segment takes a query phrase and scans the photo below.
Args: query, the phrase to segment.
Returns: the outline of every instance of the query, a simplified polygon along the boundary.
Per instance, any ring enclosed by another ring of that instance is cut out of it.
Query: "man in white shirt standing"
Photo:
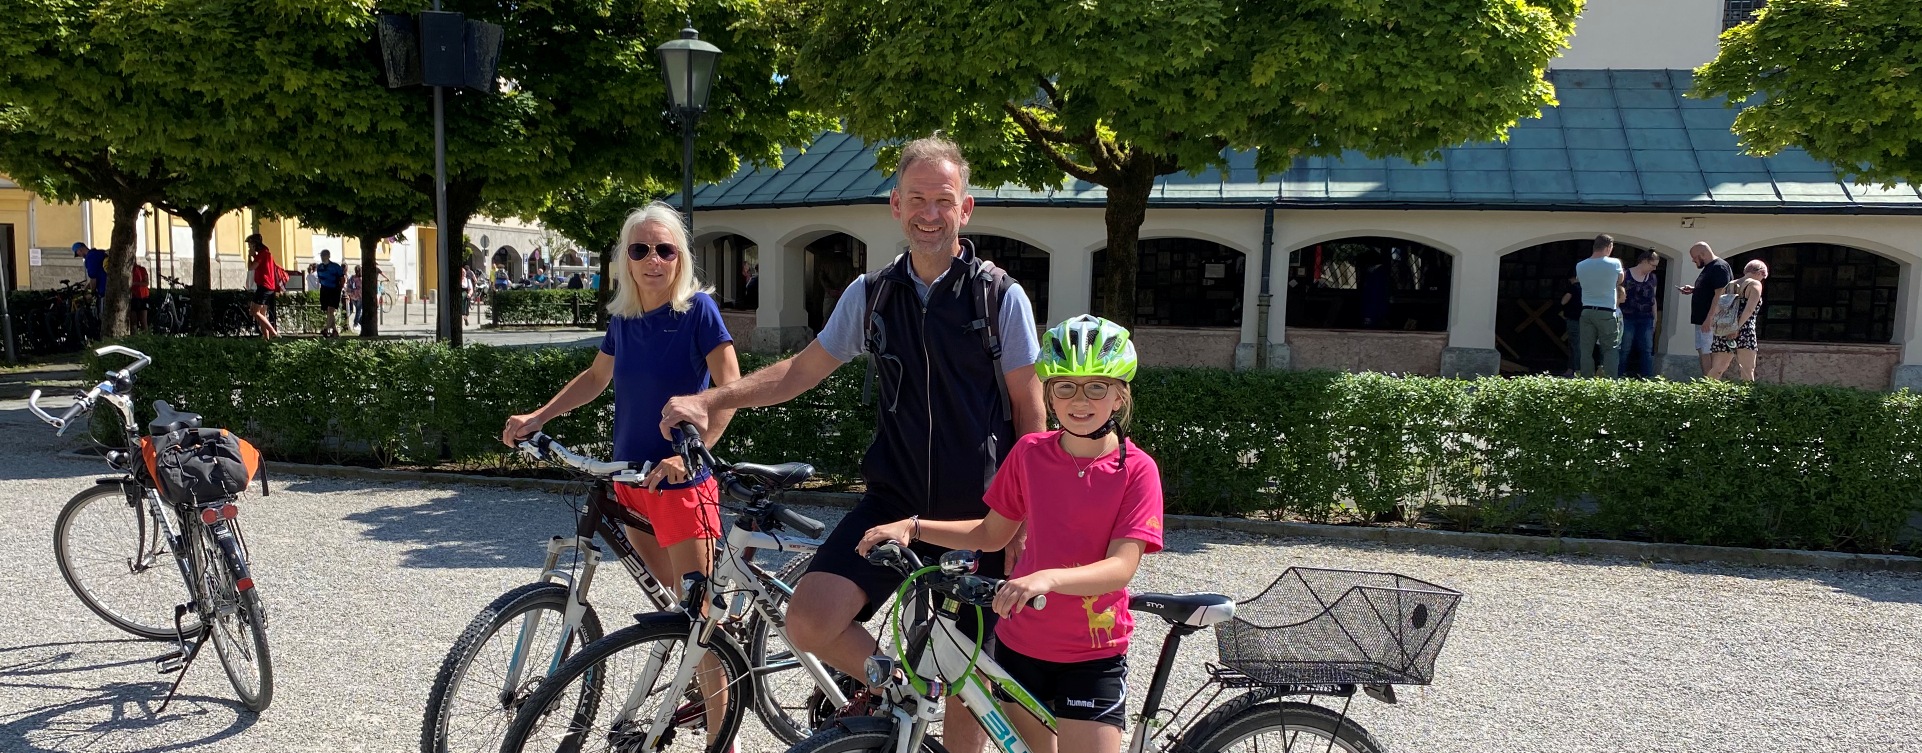
[[[1591,256],[1577,264],[1575,269],[1582,293],[1579,346],[1582,377],[1593,377],[1596,370],[1594,350],[1598,345],[1603,349],[1603,375],[1616,375],[1620,357],[1618,349],[1623,329],[1622,319],[1618,306],[1617,288],[1624,280],[1624,268],[1619,260],[1612,258],[1614,243],[1612,236],[1601,234],[1593,240]]]

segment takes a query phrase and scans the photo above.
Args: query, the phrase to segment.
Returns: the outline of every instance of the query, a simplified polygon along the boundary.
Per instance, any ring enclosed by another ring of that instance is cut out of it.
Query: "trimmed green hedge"
[[[1274,516],[1323,521],[1425,522],[1464,530],[1529,531],[1724,545],[1913,552],[1908,521],[1922,509],[1922,397],[1819,387],[1528,378],[1467,381],[1360,374],[1145,368],[1137,379],[1134,438],[1160,463],[1170,512],[1230,516]],[[156,357],[139,382],[142,400],[165,397],[254,439],[274,458],[497,467],[508,462],[496,440],[505,416],[534,408],[592,360],[593,349],[450,348],[431,343],[300,340],[275,342],[139,337],[127,343]],[[801,399],[777,408],[743,411],[735,420],[721,454],[764,462],[806,460],[826,474],[852,479],[871,432],[872,409],[859,404],[862,365],[851,363]],[[556,437],[605,453],[612,415],[605,399],[549,426]],[[769,359],[744,354],[744,371],[765,366]]]
[[[591,326],[595,319],[596,291],[568,289],[491,290],[488,294],[492,307],[492,324],[497,325],[556,325]]]

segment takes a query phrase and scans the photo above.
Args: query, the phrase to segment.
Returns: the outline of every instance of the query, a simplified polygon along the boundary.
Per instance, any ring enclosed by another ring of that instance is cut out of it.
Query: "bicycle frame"
[[[691,626],[684,656],[664,692],[665,699],[682,697],[699,665],[709,652],[708,645],[716,626],[743,620],[751,609],[787,642],[785,623],[776,610],[768,589],[772,586],[791,596],[791,587],[747,560],[742,553],[753,550],[810,552],[818,550],[823,540],[791,537],[751,529],[739,519],[726,538],[713,578],[695,582],[682,603],[675,608],[689,615]],[[656,648],[649,656],[640,675],[611,724],[616,726],[633,719],[663,670],[666,658],[663,648]],[[803,652],[794,652],[792,661],[801,665],[836,708],[847,702],[820,659]],[[658,745],[661,734],[670,727],[676,704],[663,703],[656,711],[640,750],[654,750]],[[746,679],[792,667],[785,664],[759,667],[729,686]],[[726,610],[718,620],[696,606],[711,602]]]

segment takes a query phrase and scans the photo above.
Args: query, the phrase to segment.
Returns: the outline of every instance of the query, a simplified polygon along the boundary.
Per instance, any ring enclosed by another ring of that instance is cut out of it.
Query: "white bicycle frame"
[[[572,538],[553,536],[546,545],[547,555],[542,568],[541,582],[564,582],[568,588],[567,604],[563,613],[561,631],[544,676],[553,674],[565,657],[565,648],[579,629],[588,605],[588,595],[595,573],[605,554],[591,537],[577,535]],[[544,616],[543,612],[535,611],[524,615],[503,687],[519,687],[527,657]],[[629,557],[620,557],[619,561],[624,565],[658,611],[678,609],[677,599],[642,564]],[[558,567],[562,555],[569,550],[578,552],[581,559],[580,575],[576,577],[569,568]],[[617,529],[616,533],[626,535]]]
[[[792,596],[791,585],[782,582],[740,555],[748,549],[782,552],[810,552],[818,550],[823,540],[783,536],[762,531],[750,531],[736,524],[726,537],[723,555],[708,586],[709,598],[719,605],[719,594],[730,597],[724,617],[719,620],[694,614],[683,658],[660,697],[667,699],[683,698],[697,668],[710,651],[706,644],[721,621],[738,621],[747,617],[749,609],[757,613],[791,647],[784,621],[776,611],[766,584],[775,584],[784,591],[783,597]],[[609,727],[615,727],[632,720],[652,689],[666,662],[667,646],[657,646],[651,651],[640,675]],[[835,708],[846,704],[847,699],[819,659],[808,653],[794,651],[792,660],[803,668]],[[655,712],[640,750],[656,750],[661,735],[669,728],[677,705],[665,700]],[[792,664],[784,663],[776,666],[751,668],[751,675],[764,675],[790,668]],[[729,690],[743,678],[729,682]],[[685,611],[678,605],[671,611]]]

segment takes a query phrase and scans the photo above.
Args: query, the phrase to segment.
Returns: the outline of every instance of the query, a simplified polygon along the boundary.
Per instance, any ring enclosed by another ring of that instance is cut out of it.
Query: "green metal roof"
[[[1716,101],[1685,99],[1693,74],[1685,70],[1550,70],[1560,104],[1512,128],[1507,143],[1473,143],[1445,150],[1440,158],[1419,165],[1399,158],[1370,159],[1358,153],[1300,159],[1282,175],[1258,176],[1253,152],[1229,152],[1227,171],[1212,168],[1198,175],[1177,174],[1157,180],[1151,204],[1172,207],[1226,207],[1258,205],[1363,208],[1516,208],[1588,211],[1663,210],[1763,212],[1922,213],[1922,194],[1906,183],[1891,189],[1841,182],[1829,167],[1796,148],[1766,159],[1743,155],[1730,129],[1737,111]],[[804,151],[790,150],[781,169],[744,169],[726,181],[697,189],[695,206],[702,209],[738,209],[883,203],[895,181],[877,169],[872,145],[840,133],[826,133]],[[1036,193],[1014,185],[971,190],[979,203],[998,205],[1099,205],[1105,200],[1105,188],[1073,179],[1060,188]]]

